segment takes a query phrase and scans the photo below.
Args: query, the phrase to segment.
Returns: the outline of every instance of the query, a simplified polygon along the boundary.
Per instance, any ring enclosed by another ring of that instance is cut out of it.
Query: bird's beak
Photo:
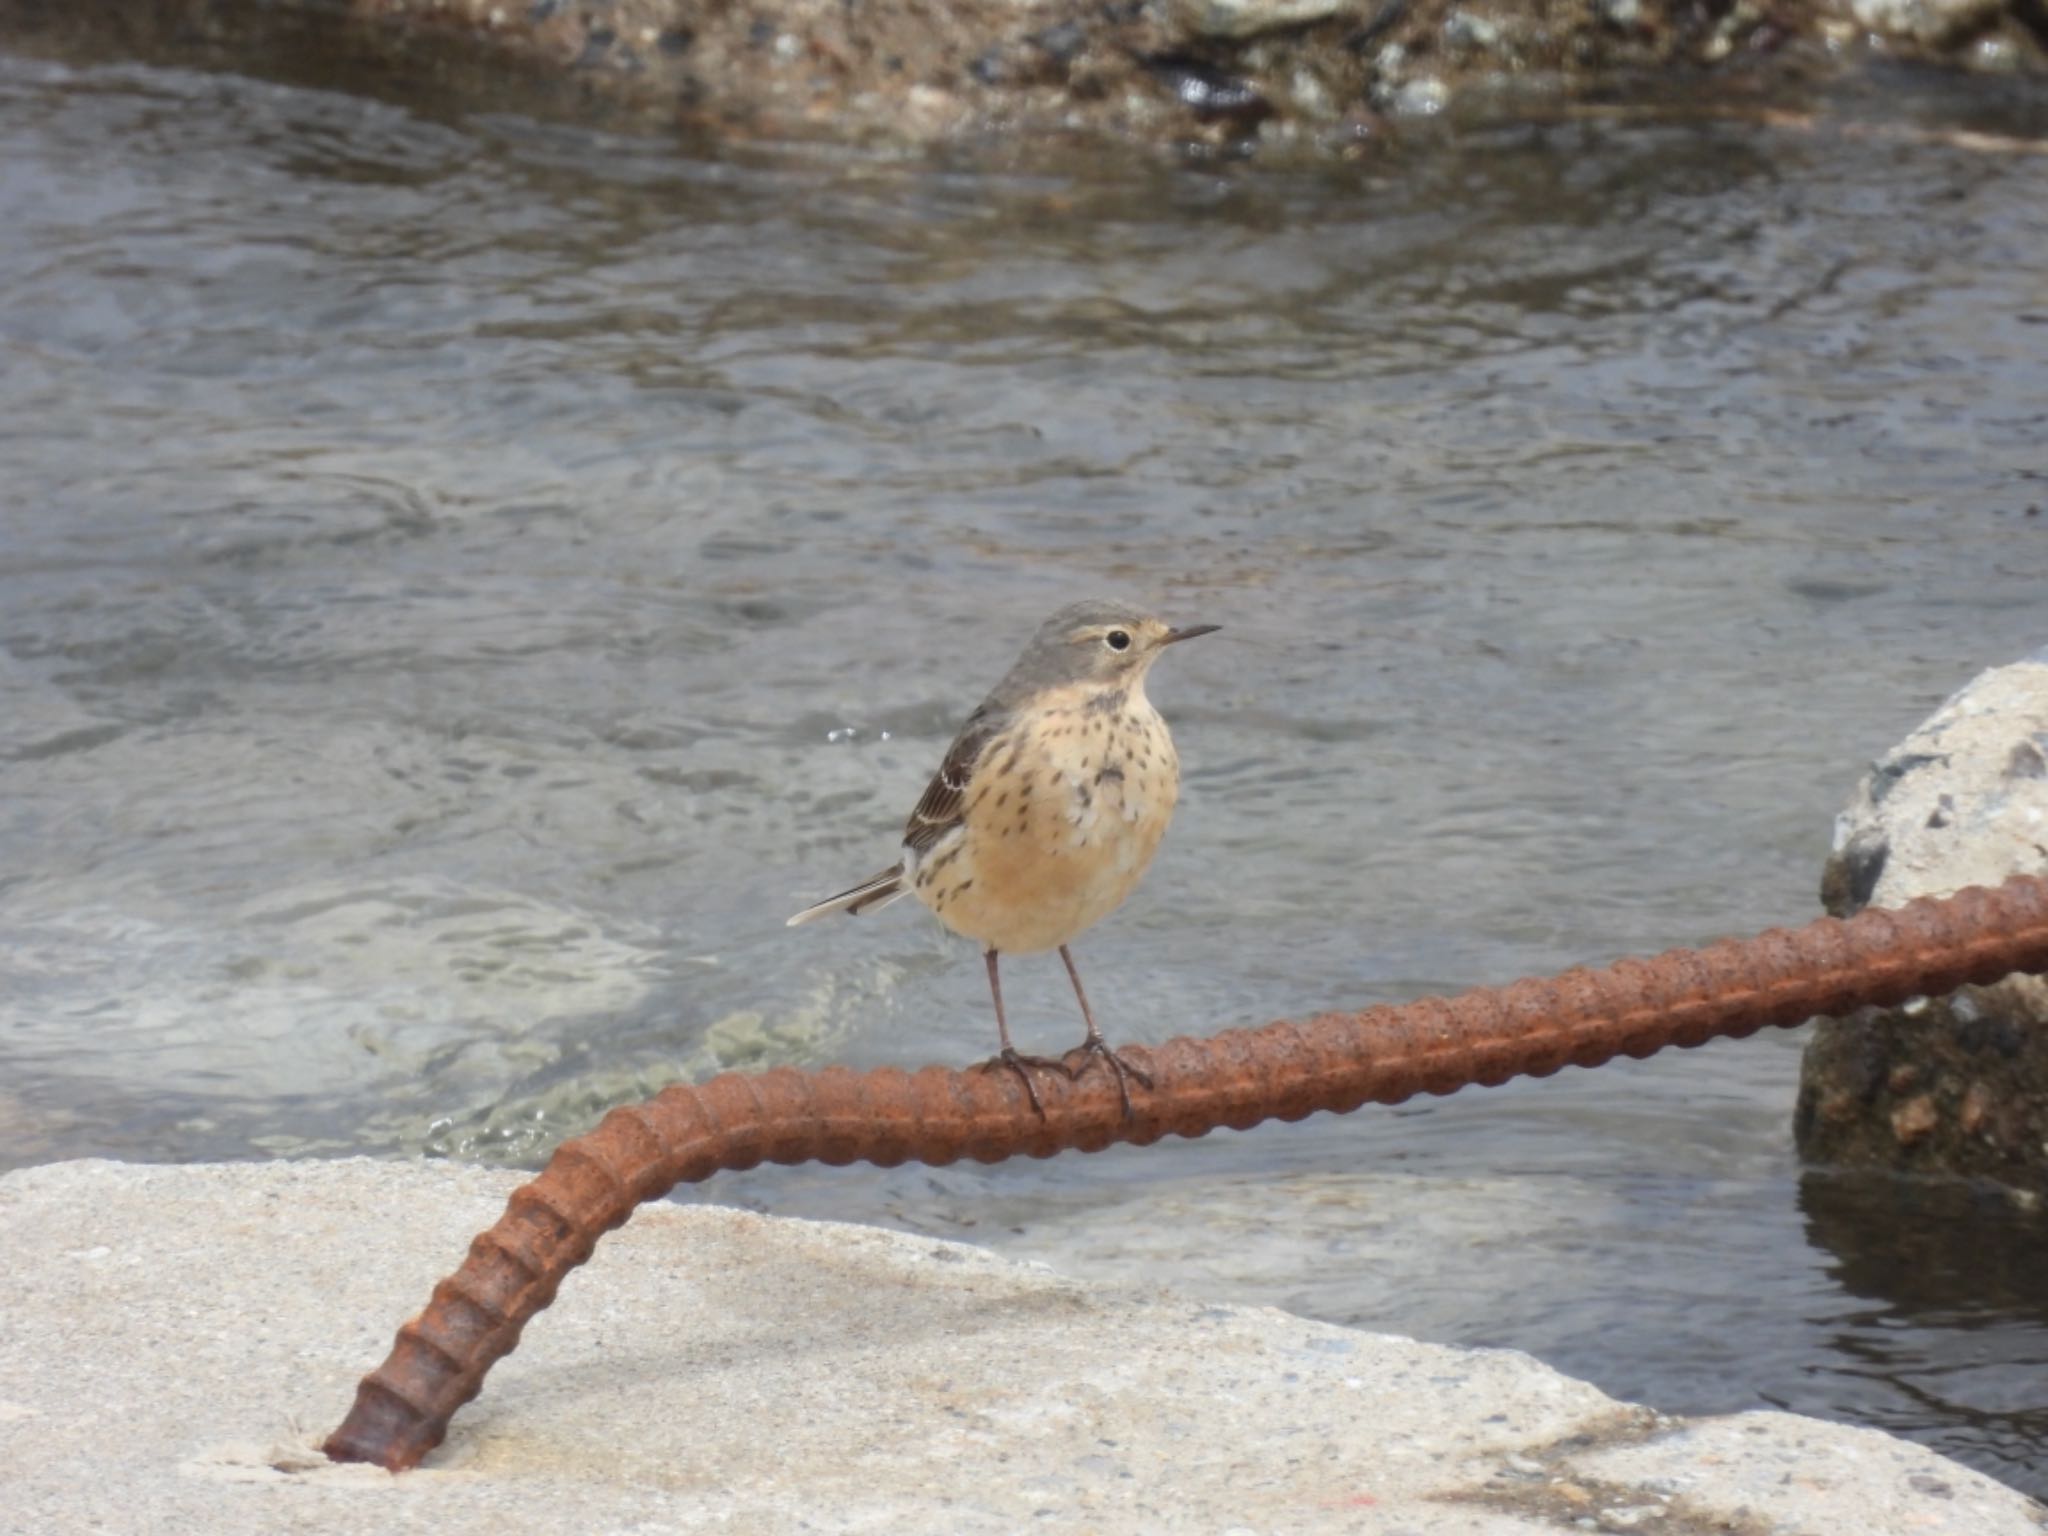
[[[1174,643],[1216,632],[1222,627],[1215,624],[1203,624],[1170,629],[1161,641],[1162,645]]]

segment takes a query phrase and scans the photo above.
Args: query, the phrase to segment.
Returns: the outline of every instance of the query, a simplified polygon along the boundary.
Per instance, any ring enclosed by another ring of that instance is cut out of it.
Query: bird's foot
[[[1071,1081],[1076,1074],[1060,1059],[1025,1055],[1010,1047],[1006,1048],[979,1066],[980,1071],[1010,1070],[1015,1072],[1023,1084],[1031,1105],[1042,1120],[1047,1117],[1032,1073],[1033,1068],[1054,1072]]]
[[[1080,1065],[1066,1068],[1069,1079],[1078,1080],[1093,1062],[1100,1060],[1115,1074],[1122,1107],[1122,1116],[1127,1122],[1134,1117],[1129,1085],[1133,1080],[1148,1091],[1154,1087],[1154,1081],[1148,1072],[1125,1059],[1100,1035],[1091,1035],[1078,1049],[1082,1056]]]

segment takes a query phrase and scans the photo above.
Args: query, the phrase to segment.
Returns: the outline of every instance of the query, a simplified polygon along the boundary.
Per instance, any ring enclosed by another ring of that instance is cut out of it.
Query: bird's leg
[[[1062,944],[1059,951],[1072,982],[1088,1031],[1080,1049],[1087,1054],[1080,1068],[1070,1072],[1070,1077],[1078,1077],[1092,1059],[1101,1058],[1116,1075],[1124,1117],[1127,1121],[1133,1114],[1128,1081],[1134,1079],[1149,1091],[1154,1085],[1149,1073],[1123,1059],[1107,1042],[1095,1022],[1076,967],[1067,946]]]
[[[1050,1058],[1026,1056],[1015,1049],[1008,1031],[1002,1001],[998,969],[998,952],[992,947],[984,953],[1001,1045],[998,1056],[984,1065],[984,1071],[1004,1066],[1018,1074],[1032,1106],[1042,1120],[1046,1114],[1030,1069],[1036,1067],[1058,1072],[1071,1080],[1074,1074],[1062,1061]]]

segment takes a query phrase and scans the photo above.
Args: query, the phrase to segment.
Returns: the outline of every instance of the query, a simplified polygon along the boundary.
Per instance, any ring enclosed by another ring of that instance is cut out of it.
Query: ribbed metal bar
[[[669,1088],[645,1105],[612,1111],[594,1132],[564,1144],[535,1181],[513,1192],[505,1214],[399,1335],[390,1357],[364,1380],[349,1416],[324,1444],[329,1457],[408,1469],[443,1440],[450,1420],[604,1233],[677,1184],[762,1163],[995,1160],[1183,1136],[1434,1094],[1730,1036],[2048,969],[2048,878],[2016,877],[2001,886],[1732,941],[1441,998],[1124,1050],[1154,1081],[1126,1120],[1113,1075],[1094,1070],[1069,1083],[1045,1076],[1040,1116],[1013,1071],[773,1071]]]

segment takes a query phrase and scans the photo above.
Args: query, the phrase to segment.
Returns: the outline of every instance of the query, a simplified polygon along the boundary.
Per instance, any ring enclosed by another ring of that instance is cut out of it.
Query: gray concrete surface
[[[1200,1305],[1164,1292],[1095,1289],[970,1248],[859,1227],[777,1220],[716,1208],[654,1205],[609,1239],[495,1372],[426,1469],[403,1475],[326,1464],[312,1448],[347,1407],[355,1383],[519,1180],[474,1168],[358,1161],[214,1166],[49,1165],[0,1177],[0,1530],[8,1533],[573,1532],[1163,1532],[1517,1536],[1559,1530],[1997,1536],[2048,1529],[2041,1506],[1981,1476],[1885,1435],[1767,1413],[1684,1424],[1629,1406],[1513,1352],[1458,1350],[1322,1325],[1270,1310]]]

